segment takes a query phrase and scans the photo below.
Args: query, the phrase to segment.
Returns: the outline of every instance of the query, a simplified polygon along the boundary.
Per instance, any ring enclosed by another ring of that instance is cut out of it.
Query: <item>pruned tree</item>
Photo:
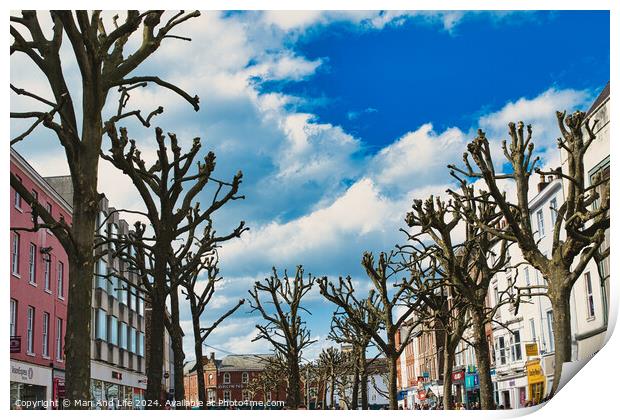
[[[434,249],[432,257],[440,267],[451,297],[457,298],[471,315],[472,332],[480,383],[480,393],[481,407],[486,410],[495,408],[491,378],[491,364],[489,348],[485,332],[485,325],[493,321],[493,316],[500,306],[488,307],[487,296],[491,280],[495,274],[506,269],[509,258],[507,254],[509,243],[506,239],[499,239],[480,228],[472,219],[483,220],[490,224],[496,225],[501,218],[494,205],[485,201],[479,202],[473,197],[466,199],[454,195],[455,200],[446,202],[432,196],[426,200],[414,200],[412,211],[407,214],[406,222],[410,228],[417,228],[418,232],[409,235],[410,242],[419,246],[425,240],[430,240]],[[456,237],[459,225],[465,229],[465,238],[460,242]],[[494,248],[497,242],[501,243],[499,255],[495,255]],[[468,186],[463,186],[464,190],[471,192]],[[457,342],[450,343],[456,348]]]
[[[114,16],[112,30],[107,30],[100,11],[82,11],[56,10],[49,13],[53,23],[52,34],[46,34],[36,11],[22,11],[20,16],[11,16],[10,32],[12,39],[10,54],[23,53],[42,74],[54,97],[50,99],[28,89],[10,84],[14,94],[29,98],[40,106],[29,111],[9,113],[12,119],[35,121],[23,132],[11,139],[11,146],[23,140],[39,126],[49,129],[58,140],[66,156],[73,185],[72,224],[54,218],[24,187],[18,178],[11,174],[10,184],[36,212],[43,222],[39,227],[48,227],[56,235],[68,256],[69,263],[67,328],[65,336],[66,390],[67,400],[71,402],[89,400],[90,382],[91,281],[94,267],[93,246],[100,195],[97,191],[98,166],[105,121],[103,110],[112,89],[127,90],[153,83],[179,95],[198,110],[198,96],[192,97],[179,87],[156,76],[131,76],[147,58],[153,54],[166,38],[190,39],[171,34],[172,30],[189,19],[199,16],[199,12],[179,12],[162,22],[164,11],[128,11],[122,23]],[[67,69],[61,56],[60,47],[65,38],[70,43],[72,57],[78,65],[81,83],[77,92],[71,92],[67,82]],[[129,37],[142,31],[142,42],[135,51],[127,52]],[[137,116],[147,126],[151,117],[164,109],[158,108],[145,121],[138,110],[123,114],[122,117]],[[80,95],[80,106],[74,102],[74,95]]]
[[[238,172],[230,183],[213,178],[215,167],[215,156],[211,151],[206,155],[203,163],[197,162],[196,172],[189,172],[201,148],[200,139],[195,137],[190,151],[183,153],[175,134],[168,134],[171,154],[166,145],[166,137],[160,128],[156,128],[155,133],[157,144],[157,161],[148,167],[134,141],[129,139],[126,128],[117,129],[114,121],[108,121],[105,128],[111,144],[109,154],[101,153],[101,157],[130,177],[146,208],[146,212],[134,211],[148,219],[152,236],[146,236],[146,227],[137,227],[137,234],[129,237],[107,239],[118,243],[122,258],[128,260],[132,270],[139,273],[144,291],[151,305],[151,326],[147,339],[149,350],[146,355],[147,375],[148,379],[146,395],[147,399],[155,400],[159,399],[163,357],[164,323],[167,297],[194,271],[202,268],[201,257],[214,250],[217,245],[240,236],[245,229],[243,221],[229,234],[218,236],[212,228],[212,215],[230,201],[243,198],[237,195],[243,174]],[[202,210],[198,196],[210,182],[219,185],[211,203]],[[204,235],[198,246],[194,233],[204,226]],[[199,256],[181,266],[179,262],[192,253]],[[176,246],[175,242],[185,237],[185,245]],[[133,257],[127,250],[134,248],[139,252]],[[219,194],[225,186],[227,191],[221,196]],[[183,361],[179,360],[179,367],[183,367]]]
[[[327,276],[319,279],[320,293],[330,301],[338,306],[347,316],[349,320],[372,337],[373,341],[386,357],[389,375],[389,393],[390,409],[397,409],[397,363],[399,357],[412,337],[411,333],[413,329],[409,330],[402,338],[400,343],[397,342],[397,332],[414,311],[421,305],[421,301],[415,298],[411,291],[412,278],[396,278],[406,269],[401,264],[397,263],[398,253],[393,251],[387,255],[382,252],[376,265],[372,254],[368,252],[364,253],[362,264],[372,282],[373,287],[369,293],[367,306],[381,322],[381,329],[377,330],[366,323],[366,319],[360,317],[356,310],[361,305],[360,300],[355,295],[355,291],[350,277],[345,278],[340,277],[337,284],[328,281]],[[404,307],[400,314],[395,313],[398,307]]]
[[[319,366],[325,373],[326,380],[328,384],[329,394],[329,406],[331,410],[335,409],[335,400],[337,384],[339,379],[342,375],[347,373],[344,368],[344,356],[341,351],[333,347],[328,347],[330,348],[323,349],[319,355],[318,362]]]
[[[287,406],[294,409],[298,408],[302,402],[300,384],[300,362],[302,358],[303,350],[316,341],[311,339],[310,332],[301,316],[301,311],[310,312],[302,306],[303,297],[310,291],[315,281],[310,273],[305,281],[303,267],[298,265],[294,279],[289,277],[285,269],[282,280],[278,275],[277,270],[273,267],[273,275],[261,282],[256,282],[253,289],[248,291],[251,297],[250,305],[253,312],[258,311],[267,323],[263,325],[256,325],[259,334],[252,341],[264,339],[272,345],[275,351],[283,356],[287,363],[286,370],[287,380]]]
[[[206,245],[207,251],[201,252],[201,245],[213,240],[215,233],[209,224],[205,229],[203,237],[195,240],[199,243],[195,253],[190,253],[173,266],[174,278],[179,278],[181,284],[185,289],[186,298],[189,302],[192,321],[194,347],[196,364],[194,369],[197,373],[198,399],[203,403],[201,407],[206,408],[207,398],[204,371],[202,347],[209,336],[219,325],[245,303],[245,299],[240,299],[233,307],[212,322],[210,326],[206,327],[201,326],[201,318],[208,306],[215,292],[217,284],[223,279],[219,274],[217,252],[211,247],[214,245]],[[206,275],[202,285],[198,282],[200,278]],[[176,254],[181,255],[182,251]]]
[[[358,400],[361,400],[361,407],[364,411],[368,409],[368,369],[370,365],[377,357],[367,358],[367,348],[372,345],[371,335],[367,333],[364,329],[359,327],[358,323],[352,322],[346,313],[338,310],[333,316],[330,331],[328,338],[335,342],[345,346],[350,347],[351,356],[350,358],[353,365],[352,373],[353,377],[351,402],[350,408],[356,410],[358,406]],[[355,318],[363,321],[372,330],[378,331],[381,327],[381,322],[377,316],[377,313],[369,308],[369,303],[366,299],[352,303],[352,311],[355,315]]]
[[[488,139],[482,130],[478,130],[478,135],[468,146],[463,158],[465,170],[450,164],[451,173],[464,185],[468,182],[464,177],[484,180],[489,193],[488,201],[492,200],[506,220],[507,230],[498,230],[495,224],[476,219],[477,227],[497,237],[517,243],[526,261],[540,272],[548,284],[521,290],[525,296],[548,296],[553,310],[553,331],[555,346],[554,380],[550,395],[557,391],[564,362],[571,361],[571,351],[570,294],[573,286],[592,258],[601,258],[599,249],[605,238],[605,232],[610,226],[609,212],[610,206],[609,179],[599,176],[587,188],[584,161],[584,156],[596,137],[594,130],[598,121],[591,122],[583,112],[578,111],[567,116],[565,111],[556,113],[561,136],[558,140],[558,148],[567,155],[567,174],[560,169],[544,173],[537,168],[538,157],[533,159],[534,145],[532,141],[532,129],[530,125],[508,123],[510,142],[502,141],[502,149],[511,169],[505,173],[497,172]],[[548,256],[539,250],[537,232],[532,226],[528,199],[530,178],[534,171],[544,175],[554,175],[562,178],[565,186],[564,202],[557,211],[552,237],[553,241]],[[513,180],[516,187],[516,202],[512,202],[502,191],[499,185],[500,180]],[[477,169],[476,171],[470,162],[470,155]],[[598,201],[599,206],[593,206]]]
[[[253,396],[261,395],[263,403],[265,404],[272,399],[274,399],[274,390],[276,394],[275,399],[279,398],[278,394],[287,378],[282,378],[282,371],[286,369],[286,362],[282,356],[276,353],[264,359],[265,364],[262,370],[249,381],[248,388]]]

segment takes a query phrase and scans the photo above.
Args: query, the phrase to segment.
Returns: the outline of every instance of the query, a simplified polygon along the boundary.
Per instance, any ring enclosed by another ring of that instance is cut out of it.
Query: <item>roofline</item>
[[[12,146],[10,152],[11,161],[14,163],[30,176],[45,189],[48,194],[52,197],[72,216],[72,205],[67,202],[45,179],[42,175],[37,172],[26,160],[23,156],[16,151]]]
[[[530,212],[535,209],[541,206],[547,197],[556,192],[562,188],[562,178],[557,178],[552,180],[549,184],[547,184],[543,190],[538,193],[534,198],[529,201],[528,206],[530,208]]]

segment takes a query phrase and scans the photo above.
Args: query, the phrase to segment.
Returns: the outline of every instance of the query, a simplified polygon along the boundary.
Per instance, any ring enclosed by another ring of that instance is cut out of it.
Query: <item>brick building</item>
[[[64,332],[66,324],[67,303],[68,263],[67,255],[54,235],[46,229],[40,229],[36,232],[18,230],[10,232],[10,334],[11,338],[10,375],[10,388],[11,408],[18,401],[55,401],[64,396]],[[10,162],[10,171],[20,179],[22,183],[55,218],[62,216],[69,224],[71,221],[71,207],[18,153],[11,149]],[[31,209],[15,190],[11,188],[10,215],[10,228],[32,228]]]

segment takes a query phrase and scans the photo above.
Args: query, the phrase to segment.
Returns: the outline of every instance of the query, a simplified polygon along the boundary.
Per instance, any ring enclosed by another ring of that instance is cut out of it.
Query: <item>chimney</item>
[[[545,176],[541,174],[540,177],[540,181],[538,184],[538,193],[542,192],[544,189],[548,184],[545,179]]]
[[[211,361],[215,361],[215,352],[210,352],[210,359]]]
[[[555,173],[556,171],[556,179],[561,179],[562,169],[562,167],[557,167]]]

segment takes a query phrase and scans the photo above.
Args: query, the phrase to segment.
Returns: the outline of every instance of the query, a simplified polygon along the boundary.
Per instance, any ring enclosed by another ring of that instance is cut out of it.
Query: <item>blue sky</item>
[[[176,132],[185,146],[196,136],[202,137],[205,150],[216,151],[218,177],[229,178],[240,168],[245,173],[242,190],[248,199],[234,202],[214,219],[222,233],[243,218],[252,230],[241,239],[225,245],[221,251],[223,282],[206,320],[214,318],[241,297],[274,266],[293,272],[298,263],[316,275],[352,275],[362,294],[370,287],[360,267],[362,252],[388,250],[403,237],[397,232],[413,199],[442,193],[450,182],[445,164],[458,162],[478,126],[484,128],[496,147],[505,135],[507,121],[523,120],[534,125],[534,141],[546,164],[551,165],[557,157],[554,147],[556,109],[585,109],[609,79],[609,15],[605,12],[367,12],[209,12],[185,26],[184,34],[193,37],[193,43],[171,40],[135,74],[155,73],[200,96],[202,107],[197,114],[176,97],[153,87],[133,95],[131,104],[146,111],[161,103],[167,111],[154,122],[166,131]],[[246,307],[219,328],[208,343],[217,348],[238,353],[268,350],[266,343],[251,342],[258,317]],[[54,139],[40,129],[16,148],[45,176],[67,173],[66,162]],[[124,176],[102,163],[99,188],[119,207],[141,208],[135,192]],[[313,358],[324,345],[333,308],[321,299],[317,289],[310,294],[307,305],[312,314],[307,323],[318,343],[306,352]],[[11,59],[11,82],[47,94],[40,77],[21,57]],[[127,124],[147,159],[154,156],[153,130]],[[71,86],[77,86],[75,64],[66,59]],[[12,109],[28,109],[28,102],[12,96]],[[193,354],[189,341],[185,353]]]

